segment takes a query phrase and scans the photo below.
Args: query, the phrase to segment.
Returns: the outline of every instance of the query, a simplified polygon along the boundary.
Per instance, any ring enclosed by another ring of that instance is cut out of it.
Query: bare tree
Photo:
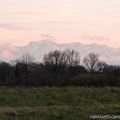
[[[49,53],[45,55],[43,59],[44,63],[44,64],[48,64],[58,66],[59,65],[63,65],[68,61],[65,61],[65,54],[63,52],[56,50],[54,51]]]
[[[107,64],[105,62],[101,61],[99,61],[96,68],[96,72],[103,72],[104,70],[107,66]]]
[[[54,51],[53,51],[45,55],[43,61],[47,69],[50,76],[49,79],[56,80],[54,81],[55,83],[57,79],[62,79],[65,74],[66,69],[68,69],[72,66],[78,65],[80,61],[79,57],[78,56],[77,52],[73,51],[75,50],[70,50],[62,51],[56,50]]]
[[[73,50],[67,50],[63,52],[58,50],[54,50],[56,51],[51,52],[46,55],[45,55],[43,60],[45,64],[49,64],[57,66],[73,66],[81,64],[80,63],[80,58],[79,53]]]
[[[78,52],[72,49],[72,50],[69,49],[65,51],[65,53],[67,57],[67,62],[68,66],[78,66],[80,63],[80,56]]]
[[[22,84],[26,85],[28,81],[28,76],[30,72],[30,68],[32,67],[30,67],[33,62],[34,59],[28,54],[24,54],[22,57],[16,60],[15,71],[17,79],[18,77],[19,83],[17,84]]]
[[[20,58],[16,60],[16,63],[19,63],[30,64],[34,62],[34,58],[28,54],[26,53],[27,54],[23,54]]]
[[[105,62],[100,61],[99,56],[99,55],[94,53],[90,53],[83,59],[83,63],[85,64],[87,70],[92,73],[97,72],[101,72],[104,68],[106,64],[105,63]]]

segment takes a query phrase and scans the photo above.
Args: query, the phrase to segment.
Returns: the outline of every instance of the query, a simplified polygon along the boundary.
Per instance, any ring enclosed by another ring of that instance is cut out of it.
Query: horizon
[[[120,45],[119,47],[115,47],[111,46],[101,43],[94,42],[90,43],[84,43],[80,41],[81,42],[77,41],[69,42],[70,41],[66,42],[60,42],[55,40],[49,39],[39,39],[41,40],[29,41],[28,43],[21,45],[15,45],[15,44],[10,42],[6,42],[0,43],[0,46],[5,45],[3,46],[8,46],[19,47],[23,47],[29,45],[30,43],[43,42],[48,41],[46,42],[51,42],[59,44],[67,44],[65,45],[70,44],[78,43],[84,45],[95,45],[96,44],[97,45],[104,46],[109,48],[118,49],[120,48]]]
[[[1,35],[0,40],[0,44],[5,43],[11,43],[16,46],[22,46],[27,44],[31,41],[41,40],[41,37],[50,36],[54,39],[55,37],[55,42],[60,43],[64,43],[79,42],[83,44],[93,44],[91,43],[103,44],[112,47],[116,48],[120,47],[120,12],[120,2],[119,0],[113,1],[115,0],[103,0],[99,1],[93,0],[74,0],[76,1],[68,0],[64,0],[58,1],[54,0],[48,1],[50,0],[25,0],[27,1],[19,0],[1,0],[0,3],[0,10],[1,8],[0,15],[0,29]]]
[[[107,64],[120,65],[119,58],[120,60],[120,54],[119,56],[120,48],[115,48],[107,46],[107,45],[95,43],[87,44],[83,44],[79,42],[63,43],[57,43],[53,40],[47,39],[43,39],[45,40],[37,41],[32,41],[29,43],[25,45],[21,46],[15,46],[11,44],[0,44],[0,58],[2,61],[6,61],[8,62],[12,61],[16,59],[20,59],[24,54],[27,54],[34,58],[35,61],[41,61],[43,60],[43,56],[51,51],[58,50],[62,51],[64,50],[73,49],[80,54],[81,58],[83,59],[86,55],[90,53],[94,53],[99,55],[102,61],[106,62]]]

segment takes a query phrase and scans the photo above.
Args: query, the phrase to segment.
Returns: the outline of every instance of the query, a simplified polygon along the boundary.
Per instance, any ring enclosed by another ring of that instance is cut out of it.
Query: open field
[[[1,87],[0,90],[0,120],[90,120],[89,116],[92,114],[112,114],[116,115],[120,113],[120,88],[81,88],[77,87],[61,88],[27,88],[13,87],[15,88],[9,87]]]

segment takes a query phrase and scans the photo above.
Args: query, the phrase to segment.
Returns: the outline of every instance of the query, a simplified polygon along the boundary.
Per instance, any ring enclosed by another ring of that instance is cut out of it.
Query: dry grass
[[[17,88],[5,87],[1,87],[0,90],[0,120],[81,120],[89,120],[90,113],[91,114],[107,114],[111,113],[112,114],[116,114],[120,113],[120,88],[81,88],[77,87],[63,88]]]

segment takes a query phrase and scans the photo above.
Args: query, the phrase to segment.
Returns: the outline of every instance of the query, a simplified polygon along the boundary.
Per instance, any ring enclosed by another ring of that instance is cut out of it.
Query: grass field
[[[1,87],[0,90],[0,120],[90,120],[90,115],[95,114],[112,114],[116,115],[120,113],[120,88],[81,88],[77,87],[61,88],[27,88],[13,87],[15,88],[9,87]]]

